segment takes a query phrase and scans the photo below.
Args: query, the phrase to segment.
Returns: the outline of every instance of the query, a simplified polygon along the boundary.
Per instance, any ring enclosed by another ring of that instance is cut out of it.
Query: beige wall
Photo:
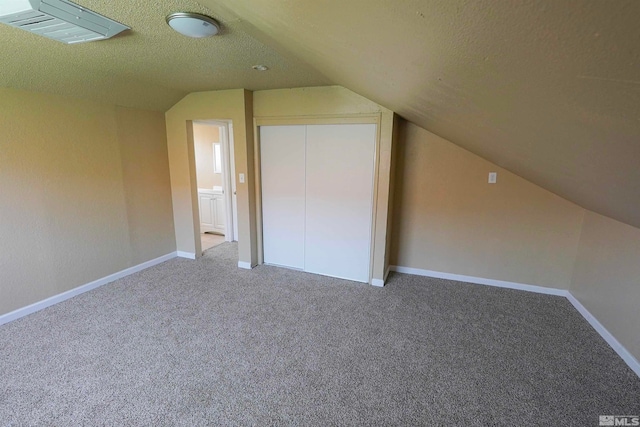
[[[569,288],[578,245],[583,209],[413,124],[403,121],[400,127],[398,161],[395,190],[392,264],[408,267],[564,289]],[[497,184],[488,185],[488,172],[498,172]]]
[[[120,154],[123,170],[123,184],[127,213],[132,262],[133,266],[176,250],[171,196],[164,113],[117,107],[116,108]]]
[[[213,143],[220,143],[220,131],[218,126],[199,123],[193,123],[194,147],[196,170],[196,178],[198,188],[203,188],[210,189],[216,186],[222,186],[222,173],[214,173],[214,156]]]
[[[395,212],[396,188],[398,181],[397,176],[399,175],[398,166],[398,161],[399,147],[401,143],[400,138],[400,132],[403,119],[394,114],[393,123],[392,144],[390,169],[389,192],[389,202],[387,214],[387,228],[388,232],[386,238],[386,248],[384,265],[385,271],[385,280],[392,262],[394,242],[394,217],[399,214]]]
[[[619,222],[592,212],[587,212],[584,218],[579,248],[570,291],[603,325],[611,333],[640,361],[640,229]]]
[[[239,262],[255,265],[257,261],[255,226],[255,204],[253,156],[252,93],[242,89],[193,93],[184,98],[165,113],[166,124],[176,242],[178,251],[201,255],[201,244],[199,236],[199,225],[193,130],[191,120],[229,120],[233,121],[235,165],[236,174],[245,173],[246,180],[243,185],[236,179],[237,185]]]
[[[258,91],[254,92],[254,108],[253,113],[255,117],[292,117],[315,116],[334,116],[360,114],[371,114],[389,111],[375,103],[340,86],[319,87],[288,89],[281,89]]]
[[[389,222],[390,209],[389,202],[392,167],[391,158],[394,127],[394,116],[393,112],[342,87],[336,86],[324,87],[269,90],[254,92],[254,115],[257,120],[274,120],[283,124],[290,123],[314,123],[314,120],[333,119],[346,117],[353,118],[360,116],[375,116],[379,121],[379,147],[376,168],[378,172],[378,178],[375,184],[376,202],[374,209],[374,222],[372,278],[383,281],[389,258],[388,254]]]
[[[127,109],[57,96],[0,88],[0,237],[0,315],[103,277],[144,261],[175,251],[168,171],[164,119],[161,113]]]

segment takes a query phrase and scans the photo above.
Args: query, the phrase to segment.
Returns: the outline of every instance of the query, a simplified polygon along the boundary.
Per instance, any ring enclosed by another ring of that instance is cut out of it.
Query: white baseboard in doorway
[[[389,266],[385,272],[384,277],[383,279],[379,279],[373,278],[371,284],[372,285],[378,287],[383,287],[385,284],[387,279],[390,272],[391,266]]]
[[[591,325],[616,352],[640,378],[640,363],[594,316],[569,292],[567,292],[567,298],[581,315],[588,321]]]
[[[184,258],[196,260],[196,254],[194,253],[187,252],[181,251],[177,251],[176,253],[178,258],[179,257]]]
[[[242,269],[245,269],[250,270],[253,268],[251,264],[251,263],[248,262],[238,261],[238,267]]]
[[[96,280],[32,304],[18,309],[0,316],[0,325],[4,324],[36,312],[48,307],[99,287],[121,278],[143,270],[169,260],[177,256],[176,251],[142,263]]]
[[[372,278],[371,285],[378,287],[383,287],[385,283],[385,281],[381,279]]]
[[[531,292],[565,297],[585,319],[602,337],[610,346],[636,374],[640,377],[640,363],[577,299],[567,290],[555,288],[550,288],[526,284],[467,276],[413,268],[400,266],[390,266],[390,270],[401,273],[459,281],[464,282],[499,287],[527,291]]]
[[[545,294],[560,296],[566,296],[568,291],[563,289],[551,288],[540,286],[490,279],[476,277],[421,269],[399,266],[390,266],[391,271],[395,271],[401,273],[444,279],[476,284],[487,285],[497,287],[513,289]]]

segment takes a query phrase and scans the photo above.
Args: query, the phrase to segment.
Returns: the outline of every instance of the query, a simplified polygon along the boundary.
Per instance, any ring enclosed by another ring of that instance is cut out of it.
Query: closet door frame
[[[326,116],[307,116],[301,117],[297,116],[287,117],[254,117],[254,156],[256,203],[256,221],[258,260],[258,264],[264,264],[263,226],[262,213],[262,194],[261,163],[260,126],[310,125],[368,124],[376,124],[373,178],[372,186],[370,243],[369,262],[369,283],[372,284],[375,248],[375,244],[377,209],[380,154],[381,124],[381,113],[375,114]],[[378,225],[386,228],[386,223]]]

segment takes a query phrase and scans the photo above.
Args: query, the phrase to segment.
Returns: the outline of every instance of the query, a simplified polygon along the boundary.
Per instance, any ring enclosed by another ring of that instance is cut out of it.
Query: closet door
[[[369,281],[372,216],[374,163],[376,132],[376,125],[372,124],[347,125],[307,125],[306,154],[306,235],[304,245],[304,259],[305,271],[363,282]]]
[[[305,205],[305,126],[261,126],[260,133],[262,197],[264,263],[304,269]]]

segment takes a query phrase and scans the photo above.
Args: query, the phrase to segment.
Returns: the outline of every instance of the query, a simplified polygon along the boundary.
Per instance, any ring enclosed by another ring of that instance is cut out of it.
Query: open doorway
[[[199,224],[202,252],[225,241],[229,242],[237,240],[237,206],[235,180],[233,141],[233,129],[231,121],[209,120],[193,121],[193,132],[197,187],[198,188]]]

